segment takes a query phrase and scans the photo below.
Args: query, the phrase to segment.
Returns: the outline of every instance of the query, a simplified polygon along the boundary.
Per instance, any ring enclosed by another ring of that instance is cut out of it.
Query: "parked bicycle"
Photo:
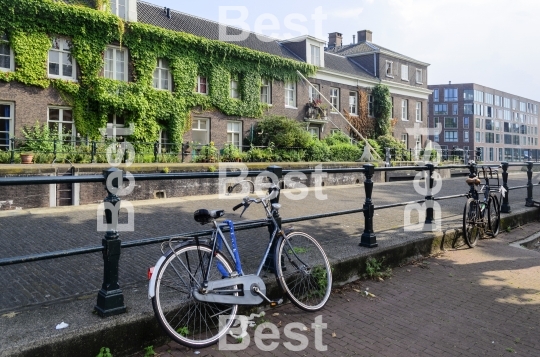
[[[470,248],[474,247],[479,239],[487,234],[492,237],[496,237],[499,232],[500,220],[500,208],[501,201],[498,197],[504,193],[499,181],[498,167],[481,166],[481,177],[478,177],[478,170],[475,168],[474,172],[466,180],[470,188],[467,196],[468,198],[464,208],[463,217],[463,233],[465,241]],[[478,191],[475,187],[481,184],[481,179],[485,179],[485,183]],[[482,197],[478,194],[482,192]]]
[[[152,300],[154,312],[161,326],[172,339],[181,344],[193,348],[200,348],[214,344],[224,335],[234,322],[238,309],[238,305],[256,305],[266,302],[275,307],[279,301],[270,299],[267,295],[266,285],[261,276],[263,269],[268,270],[275,274],[278,284],[294,305],[306,311],[316,311],[321,309],[329,299],[332,283],[332,274],[330,265],[326,255],[319,243],[311,236],[302,232],[287,232],[280,228],[275,218],[282,205],[270,202],[278,197],[280,190],[278,186],[272,184],[266,197],[260,198],[245,197],[233,210],[244,207],[243,213],[253,203],[262,204],[266,213],[267,220],[274,228],[262,259],[255,274],[247,275],[243,273],[233,222],[229,220],[219,223],[215,220],[224,216],[224,210],[212,210],[200,209],[195,212],[194,219],[201,224],[213,223],[213,233],[210,239],[203,240],[196,237],[182,241],[173,239],[163,245],[167,249],[154,267],[149,286],[149,296]],[[225,237],[222,228],[228,228],[230,233],[230,246]],[[227,319],[220,322],[220,315],[228,315]],[[267,262],[272,255],[274,261]]]

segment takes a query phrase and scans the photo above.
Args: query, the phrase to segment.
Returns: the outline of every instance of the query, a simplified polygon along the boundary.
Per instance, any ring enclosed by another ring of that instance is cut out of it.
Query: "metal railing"
[[[188,232],[172,236],[147,238],[121,243],[118,232],[112,229],[107,231],[102,242],[102,246],[84,247],[67,250],[0,259],[0,266],[5,266],[90,253],[102,252],[104,261],[104,282],[98,296],[98,302],[95,309],[102,316],[109,316],[124,312],[123,299],[118,296],[122,294],[118,284],[118,266],[121,249],[160,243],[175,237],[199,237],[211,235],[211,230]],[[433,172],[441,168],[448,169],[468,169],[472,175],[476,169],[476,164],[464,165],[450,165],[438,167],[430,163],[422,166],[398,167],[387,167],[377,168],[369,163],[360,168],[327,169],[326,173],[364,173],[365,202],[361,208],[283,219],[279,217],[278,223],[291,223],[358,213],[363,212],[365,221],[359,245],[371,248],[378,246],[373,223],[374,211],[416,203],[425,203],[463,197],[468,194],[451,195],[437,198],[429,194],[418,201],[402,202],[376,206],[372,197],[374,183],[372,179],[376,172],[400,171],[405,170],[426,171],[426,183],[431,191],[434,183]],[[118,181],[127,180],[122,171],[116,168],[111,168],[103,171],[103,175],[68,176],[56,177],[51,176],[37,177],[8,177],[0,178],[0,186],[57,184],[64,183],[110,183],[106,185],[107,195],[103,201],[109,205],[105,210],[106,223],[114,228],[118,223],[118,214],[113,214],[112,210],[120,211],[120,199],[115,193],[123,184]],[[509,191],[517,189],[527,188],[526,206],[530,207],[535,205],[533,198],[533,186],[538,186],[532,183],[533,162],[519,163],[511,163],[503,162],[502,167],[502,185],[507,191],[502,203],[501,213],[510,213]],[[246,173],[230,171],[226,172],[171,173],[165,174],[135,174],[131,176],[136,180],[146,181],[153,180],[174,180],[208,178],[232,178],[245,177]],[[509,166],[527,166],[527,185],[508,188],[508,170]],[[268,220],[241,221],[234,226],[237,231],[269,226]],[[434,219],[433,204],[426,204],[425,225],[433,224]],[[266,169],[281,179],[293,170],[284,170],[276,166],[271,166]],[[318,173],[313,169],[294,170],[308,175]],[[261,171],[249,171],[246,177],[255,177],[264,172]]]

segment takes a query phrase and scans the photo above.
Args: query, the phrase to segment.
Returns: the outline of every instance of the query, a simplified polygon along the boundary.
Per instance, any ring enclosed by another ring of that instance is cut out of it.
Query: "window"
[[[527,111],[526,107],[526,103],[522,102],[520,102],[519,105],[520,109],[519,110],[523,112],[526,112]]]
[[[458,104],[452,104],[452,115],[458,115]]]
[[[154,71],[153,78],[153,87],[157,89],[164,90],[172,90],[171,83],[171,75],[169,67],[167,60],[163,59],[158,59],[156,67]]]
[[[500,140],[501,134],[495,134],[495,143],[500,143]]]
[[[202,94],[208,94],[208,82],[207,77],[203,76],[198,76],[197,79],[197,83],[196,92]]]
[[[471,103],[466,103],[468,104],[464,104],[464,114],[473,114],[473,104]]]
[[[320,93],[319,95],[320,89],[320,84],[311,83],[311,86],[309,86],[309,98],[310,102],[317,101],[315,100],[320,100]]]
[[[14,57],[13,52],[10,46],[8,36],[3,32],[0,36],[0,71],[14,71]]]
[[[457,118],[450,117],[446,117],[445,119],[444,117],[444,128],[458,128],[458,123]]]
[[[474,103],[474,114],[477,115],[484,115],[484,106],[480,104]]]
[[[240,147],[241,141],[241,133],[242,123],[240,122],[233,122],[229,121],[228,123],[227,121],[227,143],[235,145],[236,147]]]
[[[401,64],[401,79],[405,81],[408,81],[409,79],[409,69],[408,65]]]
[[[374,117],[374,99],[373,95],[369,95],[368,98],[368,116],[373,117]]]
[[[401,134],[401,143],[405,145],[406,148],[408,148],[408,134]]]
[[[484,100],[484,93],[482,91],[474,90],[474,101],[479,102],[483,102]]]
[[[447,142],[458,142],[458,131],[445,131],[444,134],[444,141]]]
[[[422,69],[416,69],[416,83],[418,84],[422,84],[423,82],[423,73]]]
[[[416,102],[416,120],[417,122],[421,122],[422,120],[422,103],[420,102]]]
[[[481,140],[480,132],[476,131],[478,132],[475,132],[475,142],[481,142],[480,138]]]
[[[440,122],[438,117],[435,117],[434,120],[434,128],[436,129],[434,132],[434,141],[437,142],[439,141],[439,134],[441,131],[441,127]]]
[[[479,128],[478,129],[481,127],[481,123],[480,118],[475,118],[475,128]]]
[[[319,139],[320,137],[320,128],[318,127],[311,126],[308,128],[308,132],[315,138]]]
[[[10,138],[12,138],[14,134],[13,129],[13,122],[14,118],[13,113],[13,103],[5,102],[0,102],[0,151],[6,151],[10,150]]]
[[[72,44],[69,40],[56,37],[51,37],[51,48],[48,54],[48,75],[52,78],[58,78],[72,80],[76,79],[75,61],[72,57],[71,52]]]
[[[508,98],[503,98],[504,107],[509,109],[511,107],[510,103],[510,99]]]
[[[439,91],[438,89],[434,89],[433,92],[433,101],[435,102],[439,102]]]
[[[76,139],[76,132],[71,108],[56,108],[50,107],[48,111],[48,124],[51,134],[57,134],[59,138],[64,141],[74,143]]]
[[[458,99],[458,89],[456,88],[445,88],[444,91],[444,100],[445,102],[452,101],[457,101]]]
[[[332,105],[333,106],[332,111],[335,112],[339,111],[339,89],[337,88],[330,88],[330,101]]]
[[[386,61],[386,76],[389,77],[393,77],[393,62],[391,61]]]
[[[128,77],[127,74],[128,56],[126,48],[108,47],[105,54],[104,62],[105,60],[104,75],[105,78],[113,79],[127,82]]]
[[[107,127],[108,129],[112,129],[112,138],[116,138],[117,134],[116,129],[119,128],[124,128],[125,126],[125,118],[122,116],[114,114],[109,114],[108,116]]]
[[[261,80],[260,101],[267,104],[272,104],[271,91],[271,81],[265,78],[262,78]]]
[[[466,100],[474,100],[474,91],[472,90],[464,90],[463,92],[464,94],[463,99]]]
[[[494,161],[494,148],[492,147],[491,146],[488,150],[488,161]]]
[[[128,0],[112,0],[110,1],[111,7],[111,12],[117,16],[123,19],[127,19],[127,12],[128,14],[127,8]]]
[[[353,91],[350,91],[349,94],[349,110],[350,114],[356,115],[358,114],[357,109],[357,92]]]
[[[401,107],[402,111],[401,116],[402,120],[408,120],[408,100],[403,99],[402,101],[402,105]]]
[[[493,121],[490,119],[486,119],[485,124],[485,130],[493,130]]]
[[[485,93],[485,103],[493,105],[494,103],[494,98],[493,94],[487,93]]]
[[[233,98],[240,99],[239,84],[239,80],[237,76],[236,75],[232,75],[230,81],[230,97]]]
[[[498,121],[494,121],[494,126],[496,131],[500,131],[500,122]]]
[[[516,110],[517,108],[517,101],[516,99],[512,99],[512,108],[510,109]]]
[[[463,134],[463,141],[465,142],[469,142],[469,131],[464,131]]]
[[[201,118],[194,118],[192,126],[192,141],[197,144],[204,145],[209,144],[209,119]]]
[[[446,104],[434,104],[434,114],[437,115],[444,115],[448,114],[448,105]]]
[[[464,117],[463,120],[463,129],[469,129],[469,117]]]
[[[312,64],[316,66],[320,66],[320,46],[310,45],[311,49],[311,64]]]
[[[502,106],[501,97],[497,95],[494,96],[495,102],[494,104],[497,106]]]
[[[296,108],[296,83],[292,82],[286,82],[285,85],[285,106],[288,107]]]
[[[490,118],[493,118],[494,117],[493,108],[490,106],[485,106],[485,115]]]

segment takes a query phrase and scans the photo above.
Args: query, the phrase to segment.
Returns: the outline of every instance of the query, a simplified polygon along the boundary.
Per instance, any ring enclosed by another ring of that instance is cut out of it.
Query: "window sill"
[[[418,84],[422,85],[424,83],[422,82],[418,82],[417,80],[416,84]]]
[[[207,96],[208,94],[208,93],[194,92],[196,94]]]
[[[403,121],[409,121],[409,119],[403,118],[400,119]]]
[[[297,107],[293,106],[285,105],[285,108],[288,109],[299,109]]]
[[[0,72],[11,73],[9,72],[14,72],[14,70],[10,68],[0,68]]]
[[[73,82],[78,82],[78,80],[71,77],[64,77],[60,76],[48,75],[49,80],[50,79],[63,80]]]
[[[407,79],[406,79],[401,78],[401,81],[408,82],[410,81]]]
[[[386,77],[390,78],[394,78],[395,77],[387,74],[386,73]]]

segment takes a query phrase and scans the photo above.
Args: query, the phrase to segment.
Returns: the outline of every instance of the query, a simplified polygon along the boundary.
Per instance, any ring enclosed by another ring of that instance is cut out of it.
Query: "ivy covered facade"
[[[0,18],[0,149],[9,150],[9,138],[20,137],[22,126],[32,126],[36,121],[46,123],[65,136],[100,139],[104,128],[121,129],[131,127],[129,134],[132,141],[181,143],[186,142],[246,145],[256,133],[255,123],[265,115],[281,115],[299,120],[315,135],[323,137],[335,130],[349,131],[348,119],[365,135],[373,134],[377,125],[376,113],[382,102],[371,90],[381,83],[388,85],[395,106],[389,110],[394,120],[393,133],[398,140],[416,122],[424,127],[427,122],[427,65],[422,66],[425,82],[416,84],[388,81],[347,56],[325,48],[325,41],[308,36],[282,41],[271,39],[229,28],[210,21],[135,0],[0,0],[0,11],[5,15]],[[408,108],[411,120],[401,120],[402,107],[396,106],[396,98],[407,98],[411,103],[421,102],[420,117],[412,106]],[[243,35],[226,41],[220,41],[220,33]],[[326,100],[337,109],[332,111]]]

